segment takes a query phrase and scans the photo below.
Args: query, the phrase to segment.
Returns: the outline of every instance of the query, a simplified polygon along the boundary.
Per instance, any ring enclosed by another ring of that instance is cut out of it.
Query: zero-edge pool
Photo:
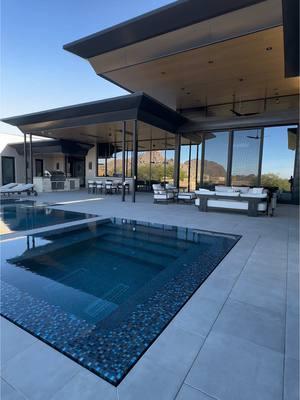
[[[1,283],[1,314],[10,320],[114,385],[118,384],[191,296],[206,279],[241,237],[162,225],[126,220],[113,219],[106,222],[89,224],[84,227],[57,230],[2,242]]]
[[[1,199],[0,212],[0,235],[39,228],[47,226],[65,223],[93,217],[96,216],[87,214],[50,208],[42,205],[37,206],[35,202],[28,200],[16,201],[12,199],[4,200]]]

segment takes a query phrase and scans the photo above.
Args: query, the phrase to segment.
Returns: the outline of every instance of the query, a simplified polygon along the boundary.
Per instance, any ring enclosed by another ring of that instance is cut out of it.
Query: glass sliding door
[[[190,141],[190,144],[182,144],[180,151],[180,187],[184,190],[189,191],[193,191],[199,187],[201,174],[201,161],[202,143],[198,144],[194,142]]]
[[[294,174],[295,156],[297,145],[297,126],[283,126],[279,127],[270,127],[264,129],[264,140],[262,164],[261,185],[266,186],[277,187],[281,190],[280,200],[288,202],[291,200],[291,193],[294,188]]]
[[[174,185],[174,164],[175,154],[175,150],[166,150],[165,155],[165,175],[164,180],[170,184]]]
[[[229,132],[216,132],[207,134],[205,138],[205,154],[203,176],[203,187],[211,187],[215,185],[226,185],[227,177],[227,168],[228,150]]]
[[[43,159],[35,159],[35,176],[38,177],[43,177],[44,174]]]
[[[15,158],[13,157],[3,156],[1,157],[2,167],[2,185],[5,185],[9,183],[14,183],[15,181]]]
[[[261,129],[252,129],[250,130],[244,130],[234,131],[233,136],[232,164],[231,171],[231,185],[236,186],[257,186],[259,183],[258,179],[259,167],[259,160],[261,140]]]
[[[201,172],[202,165],[201,161],[202,157],[202,144],[198,144],[197,157],[196,175],[196,189],[200,189],[199,188],[201,184]]]
[[[190,145],[184,144],[182,144],[180,150],[180,173],[179,186],[184,190],[188,190],[189,182],[189,169]]]
[[[189,170],[190,174],[189,178],[189,191],[195,191],[196,189],[197,178],[198,158],[198,145],[196,144],[191,144],[190,151],[190,166]]]

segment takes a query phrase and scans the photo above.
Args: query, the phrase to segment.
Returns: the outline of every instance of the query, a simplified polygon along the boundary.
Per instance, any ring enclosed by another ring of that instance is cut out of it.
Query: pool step
[[[119,243],[119,244],[112,242],[114,241],[107,240],[105,236],[95,245],[96,248],[105,252],[110,252],[114,254],[124,256],[133,260],[140,263],[147,264],[151,266],[155,266],[155,268],[159,267],[161,269],[165,268],[166,263],[170,263],[170,258],[164,255],[160,256],[154,254],[148,251],[144,251],[137,249],[133,249],[126,246],[126,244]]]
[[[105,228],[105,232],[114,234],[115,235],[123,236],[140,240],[144,240],[148,242],[162,245],[166,248],[175,249],[187,249],[191,246],[187,242],[173,238],[158,234],[154,233],[147,233],[139,231],[134,231],[131,229],[124,229],[120,230],[110,226],[103,226],[103,231]]]
[[[138,249],[151,252],[151,254],[155,254],[159,256],[165,256],[170,257],[174,259],[178,257],[182,254],[182,250],[175,249],[171,249],[167,247],[166,248],[162,242],[160,244],[147,241],[148,240],[140,240],[140,238],[135,238],[124,235],[119,235],[109,234],[105,236],[105,240],[106,239],[117,244],[121,244],[134,249]]]

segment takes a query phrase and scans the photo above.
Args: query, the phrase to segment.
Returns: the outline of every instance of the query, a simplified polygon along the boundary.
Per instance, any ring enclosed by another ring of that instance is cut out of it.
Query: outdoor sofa
[[[152,186],[154,195],[153,196],[154,203],[161,202],[168,203],[175,200],[177,192],[176,188],[172,186],[167,184],[164,186],[160,184],[153,184]]]
[[[263,188],[237,187],[221,186],[215,186],[215,190],[213,191],[201,188],[195,192],[196,196],[195,205],[198,206],[199,210],[205,212],[211,209],[227,209],[232,210],[247,211],[249,216],[256,216],[260,213],[268,214],[268,191]]]

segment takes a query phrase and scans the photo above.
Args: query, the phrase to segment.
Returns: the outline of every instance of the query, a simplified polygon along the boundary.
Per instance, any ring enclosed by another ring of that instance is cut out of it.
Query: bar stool
[[[94,193],[96,189],[96,182],[92,180],[88,180],[88,193],[92,193],[90,192]]]
[[[100,193],[98,192],[102,193],[104,185],[102,181],[96,181],[96,193]]]
[[[112,194],[113,189],[112,191],[113,184],[111,180],[106,180],[105,183],[104,187],[105,191],[105,194],[110,193],[108,194]]]

